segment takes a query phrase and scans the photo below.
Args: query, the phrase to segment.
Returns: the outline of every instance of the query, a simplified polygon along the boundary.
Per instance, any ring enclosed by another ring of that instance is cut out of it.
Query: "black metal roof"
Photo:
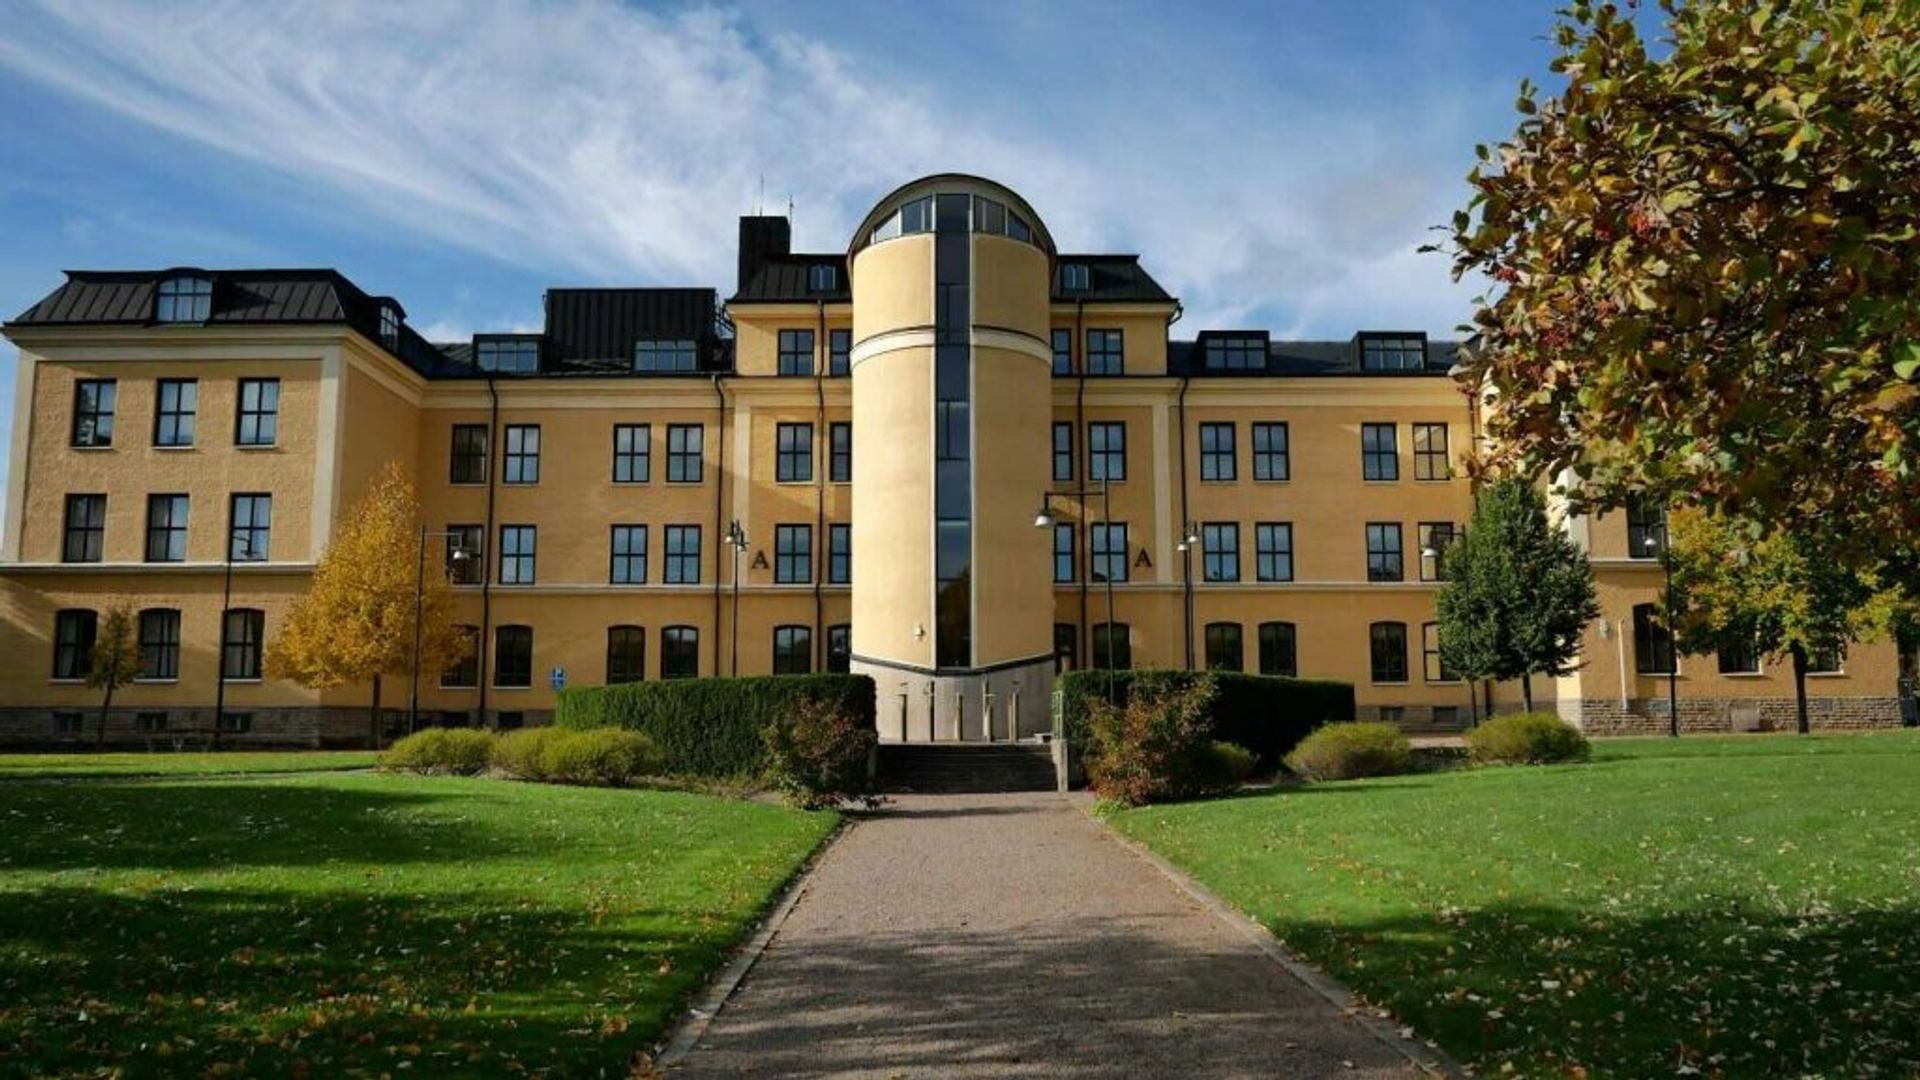
[[[788,253],[766,256],[752,269],[728,303],[757,302],[816,302],[842,303],[851,301],[845,255],[830,253]],[[812,269],[816,266],[831,266],[834,270],[834,288],[829,290],[812,290]]]
[[[1052,288],[1052,301],[1057,302],[1173,302],[1174,298],[1140,265],[1138,256],[1130,254],[1063,254],[1057,257]],[[1068,291],[1063,285],[1065,267],[1076,264],[1088,267],[1088,288]]]
[[[1426,359],[1424,368],[1409,370],[1366,370],[1362,368],[1358,334],[1354,339],[1343,341],[1273,341],[1269,342],[1266,368],[1259,370],[1213,370],[1206,368],[1199,341],[1168,341],[1168,369],[1170,374],[1209,378],[1290,376],[1299,377],[1330,376],[1403,377],[1444,376],[1457,362],[1460,342],[1425,340]],[[1217,332],[1202,332],[1205,337]]]

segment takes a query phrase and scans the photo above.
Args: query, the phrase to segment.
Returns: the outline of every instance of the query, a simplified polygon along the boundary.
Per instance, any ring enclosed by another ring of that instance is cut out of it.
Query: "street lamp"
[[[1055,525],[1056,517],[1052,507],[1052,499],[1056,497],[1084,499],[1098,493],[1102,500],[1103,525],[1109,529],[1107,536],[1111,539],[1111,517],[1110,482],[1104,474],[1097,479],[1098,488],[1043,492],[1041,503],[1034,520],[1035,528],[1048,529]],[[1113,636],[1116,626],[1114,588],[1114,576],[1109,568],[1104,574],[1107,615],[1106,661],[1109,705],[1117,704],[1113,659]],[[1091,568],[1092,544],[1091,524],[1083,521],[1087,528],[1087,549]],[[1123,572],[1126,565],[1127,554],[1123,546],[1120,556]],[[1110,549],[1104,554],[1109,560],[1114,556]]]
[[[1656,527],[1657,533],[1651,530],[1643,537],[1643,545],[1650,552],[1657,550],[1660,555],[1664,577],[1664,621],[1669,640],[1668,670],[1667,675],[1670,712],[1670,736],[1676,738],[1680,735],[1677,689],[1678,645],[1670,545],[1667,533],[1667,519],[1664,511]]]
[[[1192,551],[1200,545],[1199,525],[1189,520],[1184,526],[1183,538],[1175,547],[1182,555],[1183,564],[1184,622],[1183,628],[1185,667],[1190,670],[1194,668],[1194,654],[1192,630],[1194,615],[1194,596],[1192,570]]]
[[[749,544],[746,532],[738,520],[730,520],[724,540],[732,550],[730,637],[730,674],[738,677],[738,612],[740,569],[740,559]]]
[[[423,626],[424,572],[428,537],[462,537],[461,533],[450,531],[428,531],[423,524],[419,531],[418,550],[416,570],[416,587],[408,726],[409,735],[418,730],[419,695]],[[456,568],[476,555],[457,543],[448,554]],[[476,647],[484,647],[484,643],[476,643]],[[377,732],[375,737],[377,749],[378,736]]]
[[[250,533],[243,527],[230,525],[224,561],[223,597],[219,623],[219,647],[216,665],[216,703],[213,742],[217,745],[224,726],[224,697],[227,678],[225,668],[227,655],[229,614],[231,606],[231,588],[235,548],[240,550],[242,560],[250,562],[254,559]]]

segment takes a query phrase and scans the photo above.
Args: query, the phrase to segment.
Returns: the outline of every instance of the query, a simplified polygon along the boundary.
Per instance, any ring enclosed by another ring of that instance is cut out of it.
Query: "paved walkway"
[[[805,892],[751,973],[673,1076],[1008,1077],[1397,1077],[1418,1075],[1398,1053],[1367,1032],[1089,820],[1072,795],[908,796],[843,835],[814,871]]]

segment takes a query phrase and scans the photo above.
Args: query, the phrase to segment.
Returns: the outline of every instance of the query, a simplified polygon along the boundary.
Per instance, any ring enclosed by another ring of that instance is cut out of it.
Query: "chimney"
[[[738,278],[735,291],[743,290],[756,272],[771,259],[789,254],[791,246],[791,226],[788,218],[781,216],[741,216],[740,221],[738,256]]]

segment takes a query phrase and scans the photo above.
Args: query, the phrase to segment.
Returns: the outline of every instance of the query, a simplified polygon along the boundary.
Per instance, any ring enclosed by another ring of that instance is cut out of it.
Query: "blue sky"
[[[1473,145],[1511,132],[1519,79],[1544,80],[1553,4],[1502,0],[1319,0],[1236,5],[1053,2],[1018,6],[895,3],[646,5],[580,0],[539,3],[205,2],[182,6],[18,0],[0,31],[0,235],[0,316],[17,315],[75,268],[336,266],[369,291],[396,295],[428,337],[537,326],[545,286],[600,283],[732,286],[736,216],[793,204],[797,247],[833,251],[872,202],[898,183],[929,171],[975,171],[1009,183],[1035,206],[1064,250],[1135,251],[1188,309],[1183,328],[1266,327],[1279,335],[1345,338],[1360,327],[1448,331],[1463,319],[1473,288],[1450,283],[1446,258],[1414,252],[1465,198]],[[0,449],[12,412],[14,351],[0,346]]]

